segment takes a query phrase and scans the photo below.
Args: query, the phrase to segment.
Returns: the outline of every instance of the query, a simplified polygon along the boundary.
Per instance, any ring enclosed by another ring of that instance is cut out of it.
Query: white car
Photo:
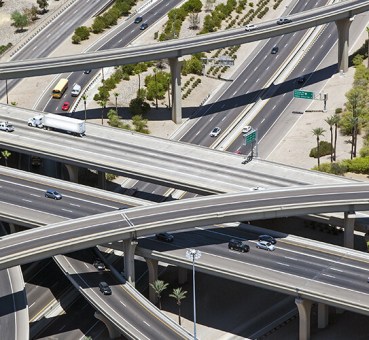
[[[249,24],[245,26],[245,30],[247,31],[251,31],[257,29],[258,27],[257,25],[253,24]]]
[[[220,134],[221,130],[221,128],[217,127],[216,127],[211,131],[210,136],[212,137],[216,137]]]
[[[262,249],[270,251],[274,251],[275,250],[275,246],[269,242],[265,241],[260,241],[256,243],[256,247]]]
[[[242,134],[246,134],[252,130],[252,127],[250,126],[245,126],[242,130]]]

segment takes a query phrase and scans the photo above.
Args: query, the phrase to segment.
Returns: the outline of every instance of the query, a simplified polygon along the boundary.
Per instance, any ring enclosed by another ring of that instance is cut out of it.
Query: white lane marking
[[[324,274],[321,275],[332,278],[336,278],[336,277],[332,275],[322,273]]]
[[[47,36],[48,39],[51,35],[51,34],[50,32]]]
[[[70,210],[62,208],[61,210],[68,212],[73,212],[73,210]]]
[[[40,197],[40,195],[35,194],[31,193],[28,195],[36,197]]]
[[[63,326],[59,328],[59,331],[62,331],[66,326],[67,325],[63,325]]]
[[[71,207],[72,206],[80,207],[80,205],[74,203],[70,203]]]
[[[331,270],[339,272],[343,272],[344,271],[336,268],[330,268]]]
[[[126,304],[121,301],[120,302],[125,308],[126,306]]]
[[[35,303],[34,301],[31,305],[30,304],[28,308],[31,308]]]
[[[28,202],[32,202],[32,200],[22,199],[22,201]]]
[[[289,267],[290,265],[285,263],[279,262],[275,262],[281,265]]]
[[[299,259],[293,257],[285,256],[286,259],[294,260],[298,261]]]
[[[86,264],[88,263],[84,263],[85,267],[88,268],[90,267]]]
[[[147,326],[151,327],[150,324],[148,324],[144,319],[143,321]]]

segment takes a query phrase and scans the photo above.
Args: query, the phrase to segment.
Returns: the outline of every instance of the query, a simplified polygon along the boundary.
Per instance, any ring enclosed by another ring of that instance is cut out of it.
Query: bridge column
[[[322,329],[327,327],[329,319],[329,306],[323,303],[318,303],[318,328]]]
[[[304,299],[297,297],[295,300],[299,313],[299,340],[309,340],[310,338],[310,328],[311,310],[312,302],[309,300]]]
[[[188,270],[186,268],[178,267],[178,282],[181,286],[182,285],[188,281]]]
[[[148,266],[149,276],[149,283],[152,283],[158,279],[158,260],[153,259],[145,258],[146,261]],[[158,299],[153,288],[149,284],[149,300],[154,304],[156,304]]]
[[[124,259],[124,271],[125,277],[134,287],[135,285],[135,270],[134,261],[135,249],[137,245],[137,241],[133,239],[125,239],[124,241],[123,239]]]
[[[78,183],[78,167],[73,165],[67,164],[65,164],[65,166],[68,172],[69,178],[70,181],[74,183]]]
[[[12,223],[9,223],[9,228],[10,234],[14,234],[15,233],[20,230],[18,229],[20,228],[16,228],[18,227],[14,224]]]
[[[115,327],[105,316],[100,313],[96,311],[95,311],[94,315],[96,319],[97,319],[103,322],[107,328],[108,330],[110,340],[111,339],[115,339],[120,337],[120,333]]]
[[[179,125],[182,121],[182,116],[181,95],[182,97],[181,88],[181,69],[183,62],[183,58],[169,58],[169,62],[171,73],[172,98],[172,121]]]
[[[351,19],[342,19],[335,21],[338,32],[338,71],[343,71],[345,74],[348,70],[348,60],[349,38],[349,29],[351,24],[353,20],[353,18],[349,18]]]
[[[355,212],[351,212],[349,213],[345,212],[344,215],[344,247],[350,248],[353,249],[354,247],[354,232],[355,216],[356,218]]]
[[[98,171],[98,188],[105,190],[106,188],[106,183],[105,172]]]

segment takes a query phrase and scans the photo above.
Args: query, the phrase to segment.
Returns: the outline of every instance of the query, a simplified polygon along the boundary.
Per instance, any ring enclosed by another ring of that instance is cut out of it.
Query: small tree
[[[12,25],[18,30],[15,30],[21,32],[25,29],[23,28],[29,25],[29,20],[27,16],[28,15],[22,14],[18,11],[14,11],[11,15],[11,19],[13,20],[13,24]]]
[[[166,289],[169,284],[168,283],[164,283],[164,281],[160,280],[156,280],[152,283],[150,283],[150,285],[154,291],[157,296],[159,305],[159,309],[161,309],[162,308],[161,303],[161,293]]]
[[[47,8],[49,5],[47,0],[37,0],[37,3],[39,7],[42,11],[42,13],[46,13],[47,12]]]
[[[190,24],[189,28],[194,30],[199,28],[200,20],[199,13],[196,13],[194,12],[189,14],[189,20]]]
[[[104,122],[103,120],[104,118],[104,110],[106,107],[107,101],[105,100],[101,100],[97,103],[100,105],[102,110],[101,111],[101,123],[103,126]]]
[[[28,16],[29,21],[33,21],[37,20],[38,16],[37,18],[38,11],[37,7],[33,5],[31,8],[28,8],[24,9],[23,13]]]
[[[89,28],[85,26],[81,26],[76,28],[74,33],[77,35],[82,39],[80,40],[87,40],[89,38],[90,32]]]
[[[129,104],[129,112],[133,115],[140,115],[144,116],[146,114],[150,111],[150,105],[146,102],[145,102],[143,98],[139,97],[132,99]]]
[[[8,166],[7,162],[8,158],[12,155],[11,154],[8,150],[5,150],[1,152],[1,153],[4,158],[5,162],[5,166]]]
[[[319,140],[320,142],[320,137],[324,135],[325,130],[324,129],[319,127],[312,130],[313,135],[316,136],[317,144],[317,153],[318,165],[318,169],[320,166],[320,145]]]
[[[147,124],[147,119],[145,119],[140,115],[134,115],[132,118],[132,123],[135,128],[135,131],[142,133],[149,134],[149,132]]]
[[[176,301],[178,306],[178,317],[179,325],[181,325],[181,299],[182,301],[185,297],[186,298],[187,291],[183,291],[181,287],[178,287],[180,288],[173,289],[172,293],[168,296],[172,297],[177,300]]]
[[[334,125],[335,129],[334,134],[334,145],[333,149],[334,151],[334,155],[333,160],[336,161],[336,153],[337,147],[338,129],[338,125],[340,121],[340,116],[337,114],[336,114],[332,117],[334,117]]]

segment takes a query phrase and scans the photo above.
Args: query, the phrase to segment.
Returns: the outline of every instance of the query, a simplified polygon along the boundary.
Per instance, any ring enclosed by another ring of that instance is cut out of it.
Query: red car
[[[70,107],[70,103],[68,102],[64,102],[62,106],[62,110],[64,111],[68,111]]]

